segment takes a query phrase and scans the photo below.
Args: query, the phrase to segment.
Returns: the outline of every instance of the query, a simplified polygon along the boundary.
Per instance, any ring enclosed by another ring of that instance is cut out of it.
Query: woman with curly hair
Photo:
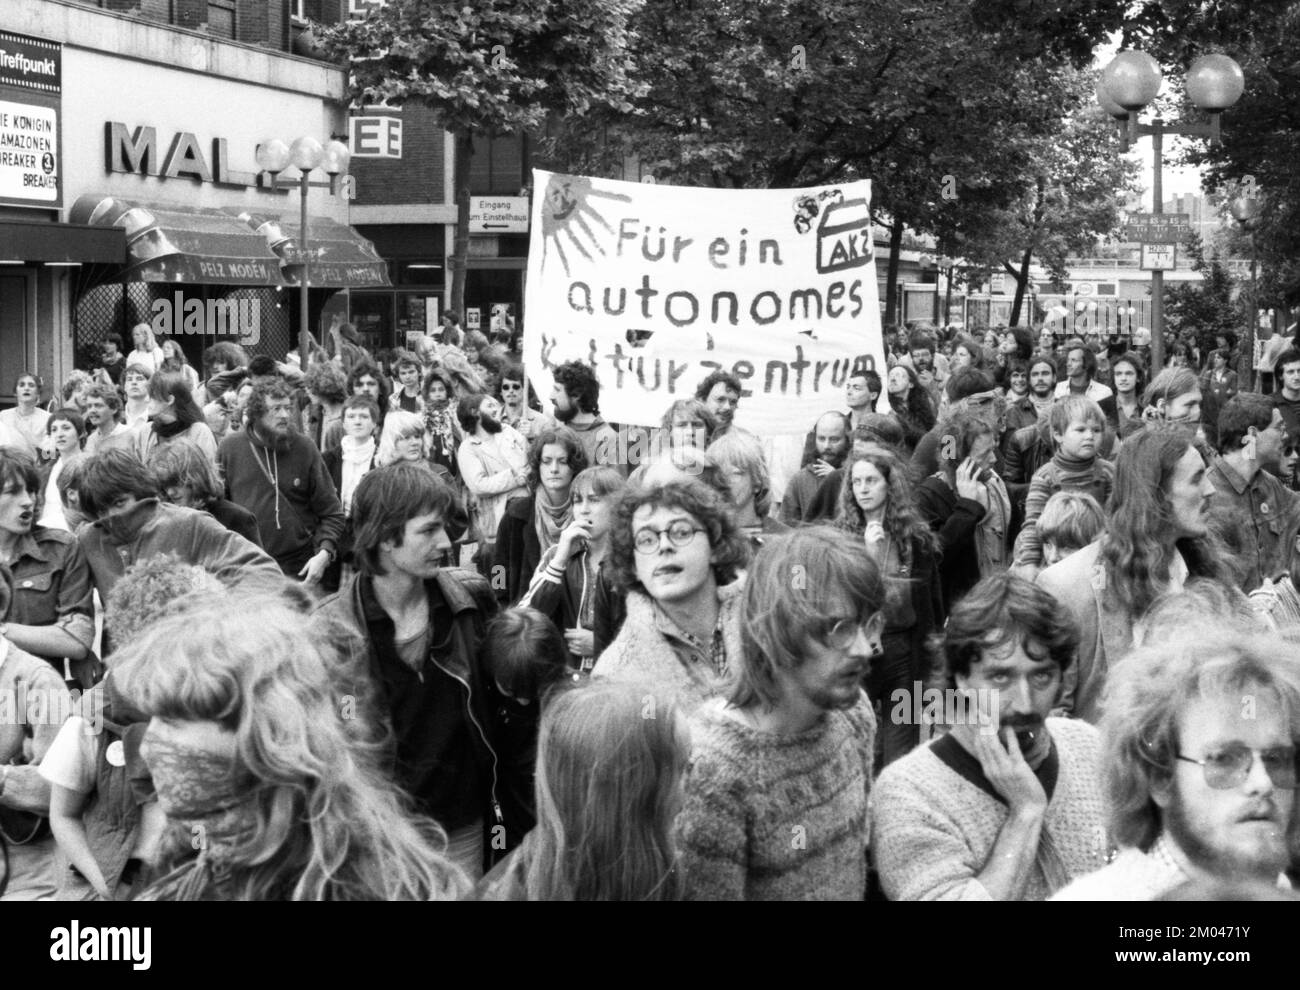
[[[496,565],[504,568],[504,588],[496,589],[504,594],[503,601],[514,603],[524,594],[544,554],[559,544],[573,521],[572,486],[574,478],[588,466],[585,450],[577,435],[563,425],[542,430],[530,445],[528,459],[530,494],[513,498],[506,504],[496,535]]]
[[[887,382],[890,406],[904,433],[904,447],[909,457],[916,446],[935,424],[935,414],[926,390],[921,386],[915,372],[906,365],[900,364],[889,370]]]
[[[525,838],[522,846],[481,881],[477,896],[484,900],[572,901],[668,901],[680,899],[682,890],[673,824],[682,806],[682,783],[690,753],[690,736],[675,706],[656,697],[654,717],[645,717],[645,688],[632,684],[593,682],[556,694],[542,715],[535,784],[537,825]]]
[[[458,477],[459,469],[456,456],[457,449],[463,437],[452,403],[454,388],[449,376],[441,368],[433,368],[427,374],[423,388],[425,433],[429,459],[433,463],[445,467],[453,477]]]
[[[677,700],[689,715],[704,701],[722,693],[733,664],[740,656],[740,600],[743,584],[737,573],[749,563],[749,542],[735,524],[729,506],[715,490],[694,479],[644,487],[630,487],[619,502],[611,533],[611,547],[607,561],[613,585],[625,593],[626,615],[616,637],[598,658],[592,676],[622,681],[641,681]]]
[[[1117,459],[1107,527],[1099,540],[1041,573],[1037,579],[1073,614],[1081,629],[1079,660],[1075,674],[1066,673],[1061,706],[1066,712],[1095,723],[1101,714],[1100,699],[1109,663],[1121,659],[1134,646],[1134,628],[1162,593],[1181,589],[1192,576],[1234,583],[1224,549],[1212,531],[1208,507],[1214,489],[1207,477],[1206,465],[1187,425],[1152,423],[1126,441]]]
[[[893,452],[876,444],[854,449],[846,463],[839,507],[835,525],[865,543],[884,580],[886,591],[883,655],[873,662],[865,685],[869,698],[887,714],[894,690],[911,690],[913,682],[925,679],[926,644],[929,636],[943,626],[943,606],[938,569],[939,541],[915,507],[905,465]],[[919,743],[919,726],[895,724],[895,719],[880,718],[884,765],[907,753]]]
[[[290,605],[284,597],[251,593],[197,603],[156,623],[115,656],[114,676],[124,696],[150,721],[140,748],[170,827],[163,849],[164,874],[139,897],[144,900],[429,900],[454,898],[465,891],[465,876],[443,855],[444,834],[434,822],[413,817],[407,800],[383,773],[375,702],[350,648],[351,636]],[[346,695],[355,703],[344,710],[338,700]]]

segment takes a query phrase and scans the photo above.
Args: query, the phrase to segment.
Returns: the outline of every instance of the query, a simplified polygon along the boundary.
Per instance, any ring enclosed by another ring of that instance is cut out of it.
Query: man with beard
[[[928,335],[920,332],[913,332],[909,338],[908,343],[911,365],[917,376],[919,384],[927,390],[937,411],[942,399],[943,386],[948,377],[943,369],[936,366],[936,345],[934,339]]]
[[[457,419],[465,435],[457,451],[458,472],[472,499],[470,517],[473,521],[473,538],[480,544],[475,559],[481,575],[490,576],[497,533],[507,504],[512,497],[528,495],[528,444],[517,430],[501,422],[501,408],[496,400],[482,393],[461,397],[456,410]]]
[[[1091,349],[1081,342],[1072,342],[1066,353],[1065,379],[1057,384],[1054,393],[1055,397],[1063,397],[1072,394],[1080,394],[1099,402],[1114,395],[1112,390],[1107,386],[1095,380],[1097,369],[1097,356]]]
[[[1067,673],[1060,710],[1094,724],[1101,719],[1103,690],[1112,664],[1119,664],[1136,644],[1135,632],[1157,598],[1170,591],[1181,591],[1188,580],[1197,576],[1234,584],[1230,563],[1218,540],[1212,536],[1209,509],[1215,489],[1190,430],[1184,424],[1152,423],[1125,441],[1116,460],[1114,487],[1107,508],[1107,526],[1098,541],[1039,573],[1037,583],[1053,595],[1064,613],[1072,615],[1080,633],[1078,660]]]
[[[715,439],[727,433],[732,427],[743,389],[740,380],[730,373],[720,369],[714,371],[701,381],[695,392],[696,399],[703,402],[716,419],[717,425],[713,437]]]
[[[827,526],[797,530],[762,547],[749,568],[740,611],[741,651],[730,659],[735,670],[728,696],[705,701],[692,724],[693,753],[677,827],[688,900],[863,900],[867,886],[868,799],[871,793],[876,718],[861,685],[873,655],[880,653],[886,591],[878,568],[862,541],[848,541]]]
[[[115,387],[101,383],[90,386],[86,394],[86,407],[85,422],[89,432],[83,449],[88,456],[114,445],[126,446],[130,443],[124,439],[133,432],[117,419],[121,406],[121,399]]]
[[[256,379],[245,408],[246,430],[226,436],[219,446],[218,459],[229,499],[256,515],[264,546],[286,575],[299,577],[309,585],[319,585],[336,556],[345,521],[342,506],[320,453],[308,438],[292,430],[293,389],[280,378]]]
[[[849,449],[850,426],[849,417],[837,412],[827,412],[819,418],[814,428],[815,460],[801,468],[788,485],[781,504],[780,519],[788,525],[797,525],[804,520],[805,515],[825,477],[842,466]]]
[[[1021,578],[1005,572],[983,580],[952,608],[943,636],[942,654],[949,683],[942,704],[953,731],[893,762],[882,771],[873,796],[872,836],[876,863],[884,893],[893,900],[1044,900],[1076,878],[1100,868],[1105,863],[1104,808],[1100,784],[1099,733],[1081,721],[1050,717],[1077,644],[1077,630],[1050,595]],[[914,695],[923,691],[919,680],[910,691],[895,691],[891,719],[912,719],[939,707]]]
[[[554,386],[551,399],[554,407],[554,418],[561,425],[566,426],[578,436],[586,452],[589,465],[607,465],[617,467],[626,472],[626,458],[621,458],[618,432],[599,416],[599,401],[600,384],[594,372],[588,365],[573,360],[561,365],[554,371]]]
[[[1115,672],[1101,728],[1112,834],[1122,850],[1108,866],[1071,884],[1057,896],[1062,900],[1155,900],[1191,881],[1247,881],[1287,888],[1288,836],[1295,827],[1296,747],[1300,731],[1300,680],[1293,649],[1277,638],[1216,634],[1207,625],[1178,638],[1134,652]]]
[[[879,374],[873,370],[857,367],[850,371],[845,386],[845,401],[848,408],[848,435],[870,417],[875,417],[877,402],[884,387]],[[834,466],[826,466],[817,447],[815,436],[816,423],[814,429],[807,433],[801,459],[801,467],[812,465],[819,478],[824,479],[830,474]]]
[[[1045,419],[1053,401],[1053,392],[1055,385],[1055,365],[1049,358],[1039,356],[1031,360],[1027,366],[1012,364],[1010,375],[1012,387],[1006,398],[1007,406],[1007,437],[1013,436],[1016,431],[1036,425]],[[1020,391],[1015,391],[1018,372],[1023,378],[1025,388]]]

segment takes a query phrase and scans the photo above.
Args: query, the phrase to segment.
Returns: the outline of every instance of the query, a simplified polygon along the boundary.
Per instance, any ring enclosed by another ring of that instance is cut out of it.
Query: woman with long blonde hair
[[[435,822],[413,816],[407,800],[381,770],[382,736],[366,672],[358,668],[348,634],[291,605],[288,596],[252,588],[191,605],[152,626],[115,655],[114,677],[122,692],[150,722],[141,749],[170,827],[163,855],[164,873],[141,897],[150,900],[429,900],[454,898],[464,891],[466,878],[444,855],[445,837]]]
[[[591,681],[553,696],[544,710],[539,733],[535,788],[537,823],[519,848],[479,882],[478,897],[485,900],[677,900],[681,895],[673,827],[682,803],[682,782],[691,749],[685,723],[664,695],[640,684]]]

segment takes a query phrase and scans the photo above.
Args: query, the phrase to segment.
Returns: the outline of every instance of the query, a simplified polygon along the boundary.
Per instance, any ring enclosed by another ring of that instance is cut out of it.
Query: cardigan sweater
[[[707,654],[685,640],[645,592],[630,589],[626,596],[626,616],[616,637],[600,655],[592,673],[593,677],[642,684],[662,690],[683,709],[683,714],[690,714],[706,700],[722,693],[727,680],[715,672]],[[728,665],[734,667],[743,655],[740,634],[740,609],[743,580],[718,587],[719,617]]]
[[[871,788],[876,721],[864,693],[851,709],[828,711],[813,729],[792,736],[764,732],[740,722],[720,698],[704,704],[692,723],[693,753],[687,774],[684,805],[677,826],[688,900],[863,900],[867,882],[868,795]]]
[[[892,763],[882,771],[872,797],[872,846],[882,887],[891,900],[992,900],[991,894],[978,880],[1008,816],[1009,807],[968,781],[934,755],[930,742]],[[1039,855],[1046,850],[1042,843],[1049,841],[1070,880],[1104,866],[1108,848],[1099,759],[1099,735],[1092,726],[1077,720],[1050,718],[1045,722],[1058,750],[1060,765],[1056,786],[1045,814]],[[1043,900],[1053,894],[1040,862],[1035,862],[1023,900]]]

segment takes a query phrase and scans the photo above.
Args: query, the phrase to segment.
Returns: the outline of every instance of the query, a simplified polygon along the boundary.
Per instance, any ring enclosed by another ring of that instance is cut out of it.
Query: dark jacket
[[[215,498],[205,506],[205,510],[227,529],[261,548],[263,543],[257,518],[251,511],[224,498]]]
[[[542,550],[534,519],[536,493],[511,499],[506,505],[497,533],[493,565],[504,569],[492,583],[496,596],[503,604],[517,602],[527,589],[542,557]]]
[[[915,501],[920,514],[939,536],[942,554],[939,571],[942,600],[949,610],[980,579],[975,531],[986,510],[979,502],[958,496],[942,479],[932,476],[925,479],[915,490]]]
[[[627,616],[627,606],[625,593],[615,589],[606,568],[602,567],[596,581],[594,615],[594,653],[597,660],[618,635]]]
[[[278,444],[270,445],[252,428],[224,437],[218,452],[218,463],[224,475],[228,498],[254,513],[258,520],[264,548],[280,565],[285,574],[294,577],[309,558],[323,548],[336,554],[344,525],[343,509],[320,454],[307,438],[294,432]]]
[[[336,594],[321,601],[316,611],[358,631],[365,640],[367,669],[392,732],[390,759],[395,782],[415,798],[418,808],[454,828],[481,817],[485,831],[485,858],[500,850],[495,827],[503,826],[507,849],[520,843],[529,826],[507,817],[499,792],[501,771],[510,754],[499,752],[491,729],[498,697],[483,669],[480,653],[487,620],[495,613],[497,604],[485,578],[470,570],[443,568],[426,585],[430,609],[431,650],[421,671],[414,671],[403,662],[396,649],[394,623],[374,598],[372,577],[358,573]],[[438,689],[455,691],[456,705],[466,727],[473,766],[458,771],[472,770],[477,793],[471,807],[439,808],[437,794],[448,780],[444,767],[451,759],[440,755],[439,747],[448,745],[449,737],[430,721],[432,710],[448,700]]]

